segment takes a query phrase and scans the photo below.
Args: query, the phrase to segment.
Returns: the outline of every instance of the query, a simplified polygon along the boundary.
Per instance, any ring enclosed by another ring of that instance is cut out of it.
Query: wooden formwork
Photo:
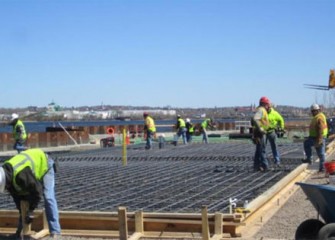
[[[118,212],[78,212],[60,211],[60,221],[62,228],[62,236],[100,237],[117,238],[122,240],[129,239],[138,239],[142,237],[151,238],[163,237],[164,238],[180,238],[219,239],[224,236],[235,237],[239,237],[241,234],[236,231],[237,227],[242,225],[242,214],[221,214],[223,213],[208,214],[206,205],[199,214],[193,213],[147,213],[142,211],[126,213],[126,207],[119,207]],[[0,234],[9,234],[15,232],[18,219],[18,212],[14,210],[0,210]],[[48,233],[47,225],[45,222],[45,217],[43,211],[36,211],[34,221],[31,226],[31,238],[37,238]]]
[[[61,146],[74,145],[73,139],[78,143],[89,143],[89,136],[87,131],[71,131],[67,133],[63,132],[49,132],[29,133],[27,143],[28,146],[32,148],[37,147],[54,147]],[[0,133],[0,151],[7,151],[13,149],[14,141],[11,133]]]

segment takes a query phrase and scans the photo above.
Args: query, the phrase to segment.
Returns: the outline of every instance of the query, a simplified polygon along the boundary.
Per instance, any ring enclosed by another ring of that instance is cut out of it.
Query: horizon
[[[256,107],[259,105],[257,104],[242,105],[236,106],[224,106],[204,107],[184,107],[164,106],[146,106],[126,105],[113,105],[105,104],[103,105],[89,105],[91,106],[86,105],[74,107],[75,106],[59,106],[61,111],[63,109],[79,108],[83,108],[87,107],[90,108],[94,108],[113,107],[121,107],[128,108],[126,107],[134,108],[147,109],[145,108],[158,109],[164,108],[173,109],[206,109],[227,108],[243,108]],[[48,105],[44,106],[36,106],[16,107],[10,108],[4,107],[0,107],[0,109],[4,109],[8,110],[13,109],[21,109],[38,108],[36,109],[48,108]],[[300,108],[310,108],[310,106],[305,107],[286,105],[280,105],[280,104],[275,106],[276,108],[279,107]],[[328,108],[321,104],[319,105],[324,108]],[[329,107],[329,109],[334,108],[335,108],[335,107]]]

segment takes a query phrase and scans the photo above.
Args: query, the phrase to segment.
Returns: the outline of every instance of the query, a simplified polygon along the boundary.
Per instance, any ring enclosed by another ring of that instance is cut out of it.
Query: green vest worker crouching
[[[16,235],[20,236],[23,226],[21,216],[20,201],[24,200],[29,202],[29,209],[26,215],[25,223],[31,223],[33,219],[33,212],[37,207],[42,195],[44,196],[45,211],[49,228],[51,235],[55,237],[61,233],[57,202],[55,196],[55,164],[53,159],[40,149],[29,149],[18,154],[6,161],[4,163],[0,169],[0,190],[1,194],[6,189],[12,196],[17,208],[20,212],[20,216],[18,225]]]

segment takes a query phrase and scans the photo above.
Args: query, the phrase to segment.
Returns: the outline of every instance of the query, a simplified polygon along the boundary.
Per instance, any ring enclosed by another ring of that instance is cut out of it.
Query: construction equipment
[[[335,206],[334,202],[335,194],[335,185],[322,185],[303,183],[299,182],[295,184],[300,185],[300,186],[308,198],[308,199],[313,205],[317,212],[321,216],[324,221],[321,221],[319,217],[316,219],[308,219],[301,223],[296,230],[295,239],[324,239],[322,240],[332,239],[335,234]]]
[[[103,138],[100,140],[100,144],[101,148],[114,147],[115,145],[115,138],[113,137],[106,137],[108,138]]]
[[[305,87],[308,88],[319,90],[329,90],[335,88],[335,70],[333,69],[330,70],[329,81],[328,86],[322,85],[308,84],[304,84]]]

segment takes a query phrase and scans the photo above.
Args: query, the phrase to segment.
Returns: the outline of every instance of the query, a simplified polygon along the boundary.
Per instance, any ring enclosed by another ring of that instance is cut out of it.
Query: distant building
[[[53,101],[52,102],[48,104],[47,109],[48,112],[57,112],[61,110],[61,107],[58,105]]]

